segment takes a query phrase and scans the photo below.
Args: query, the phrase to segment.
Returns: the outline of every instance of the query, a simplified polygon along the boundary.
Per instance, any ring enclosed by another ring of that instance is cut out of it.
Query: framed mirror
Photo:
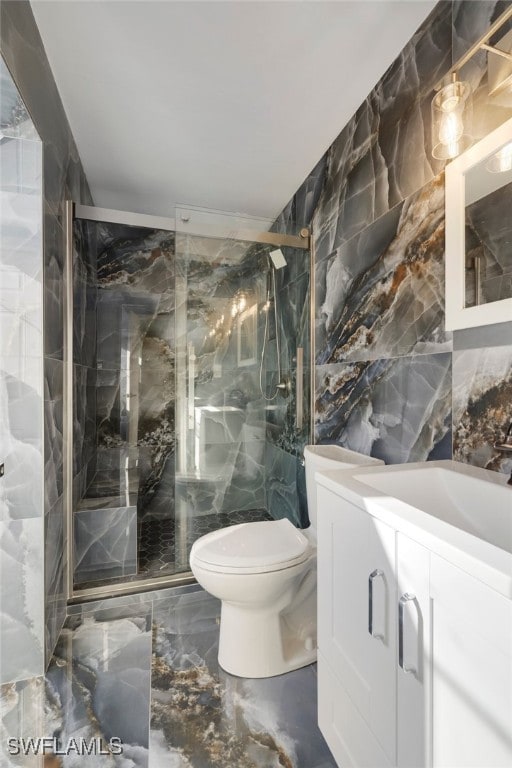
[[[446,264],[445,277],[446,299],[446,330],[453,330],[512,321],[512,119],[510,119],[446,166]]]

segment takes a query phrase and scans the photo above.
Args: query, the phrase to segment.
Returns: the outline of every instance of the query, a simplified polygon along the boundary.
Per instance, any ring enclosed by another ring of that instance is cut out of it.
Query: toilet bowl
[[[299,531],[288,519],[246,523],[223,528],[201,537],[193,544],[190,557],[191,570],[199,584],[208,592],[221,600],[221,617],[219,643],[219,665],[228,672],[241,677],[259,678],[279,675],[316,661],[316,486],[314,475],[316,471],[347,468],[358,465],[379,464],[384,462],[335,446],[306,446],[304,453],[306,468],[306,484],[310,527]]]

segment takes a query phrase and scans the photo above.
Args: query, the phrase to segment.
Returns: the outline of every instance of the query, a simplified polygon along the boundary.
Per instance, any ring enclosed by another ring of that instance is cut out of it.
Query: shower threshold
[[[138,554],[138,573],[85,581],[76,584],[70,603],[82,602],[88,600],[146,591],[195,583],[191,570],[179,570],[175,559],[174,532],[169,530],[169,521],[157,520],[149,520],[140,522],[140,550]],[[192,519],[186,543],[188,553],[194,541],[201,536],[218,529],[241,523],[271,520],[271,515],[264,509],[256,508],[248,510],[235,510],[227,512],[200,515]]]

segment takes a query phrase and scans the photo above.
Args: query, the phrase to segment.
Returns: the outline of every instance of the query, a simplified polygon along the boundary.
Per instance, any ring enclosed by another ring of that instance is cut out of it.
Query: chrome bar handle
[[[399,624],[398,628],[399,654],[399,665],[406,674],[410,673],[416,675],[418,671],[413,667],[407,667],[404,662],[404,612],[406,603],[410,601],[416,601],[416,596],[411,593],[404,593],[399,601],[399,612],[398,620]]]
[[[297,347],[296,354],[296,427],[297,431],[301,431],[303,427],[303,397],[304,393],[303,378],[303,367],[304,351],[302,347]]]
[[[378,577],[383,577],[384,575],[383,571],[379,569],[376,569],[370,573],[368,580],[368,631],[371,636],[379,639],[384,640],[384,635],[379,633],[374,634],[373,627],[373,587],[374,579]]]

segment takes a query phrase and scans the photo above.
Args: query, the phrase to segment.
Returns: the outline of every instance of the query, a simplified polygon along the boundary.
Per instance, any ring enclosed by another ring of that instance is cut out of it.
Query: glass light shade
[[[493,173],[499,173],[512,170],[512,142],[507,144],[500,150],[490,157],[486,164],[487,170]]]
[[[460,81],[454,81],[440,89],[432,101],[432,121],[431,125],[432,135],[432,154],[436,159],[446,160],[453,159],[472,144],[471,129],[472,108],[471,101],[471,91],[469,83]]]

